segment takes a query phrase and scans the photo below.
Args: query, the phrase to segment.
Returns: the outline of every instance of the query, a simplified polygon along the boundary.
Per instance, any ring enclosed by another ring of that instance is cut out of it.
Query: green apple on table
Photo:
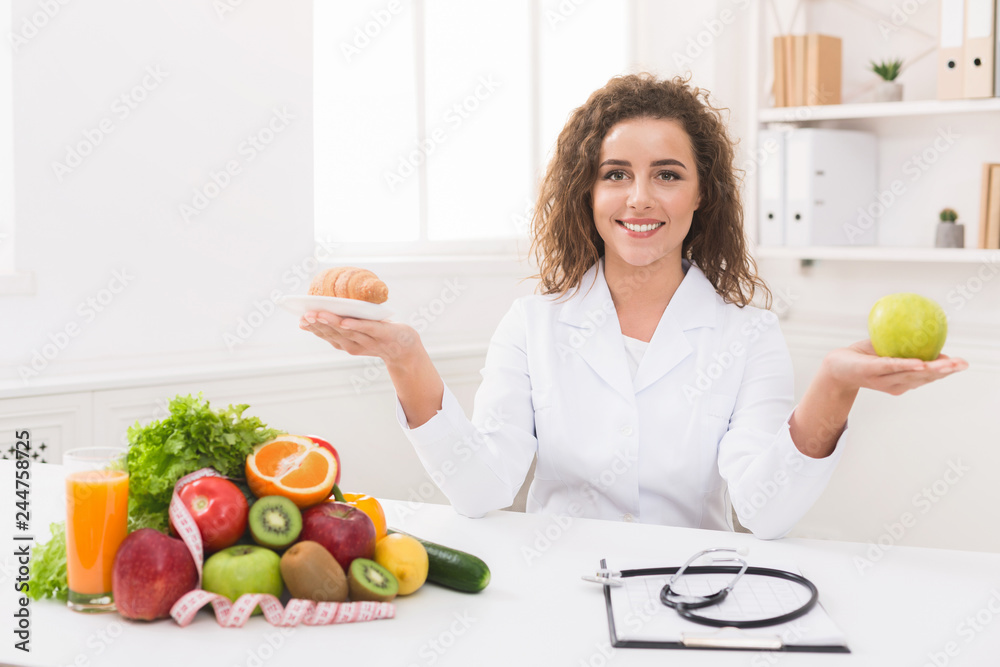
[[[873,348],[879,357],[913,358],[930,361],[938,357],[944,345],[947,334],[947,319],[944,311],[935,301],[914,293],[895,293],[883,297],[874,304],[868,318],[868,329]]]
[[[205,561],[203,573],[202,588],[207,591],[223,595],[234,602],[243,594],[252,593],[266,593],[280,598],[283,591],[283,582],[280,570],[280,557],[273,551],[263,547],[251,545],[236,545],[222,550],[214,554]],[[254,615],[262,613],[259,606],[254,609]]]

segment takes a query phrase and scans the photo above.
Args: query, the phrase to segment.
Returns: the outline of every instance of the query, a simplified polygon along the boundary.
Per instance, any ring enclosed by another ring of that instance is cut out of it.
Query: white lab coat
[[[518,299],[501,322],[490,343],[471,423],[446,385],[442,409],[425,424],[410,430],[397,400],[397,417],[430,475],[460,513],[474,517],[511,504],[536,454],[537,464],[527,501],[527,511],[680,526],[732,530],[729,502],[735,507],[741,522],[761,538],[783,537],[820,496],[843,450],[846,430],[832,455],[818,460],[801,454],[791,440],[787,421],[793,410],[793,368],[776,316],[767,311],[725,303],[699,268],[684,261],[686,275],[670,301],[632,379],[621,332],[601,262],[586,273],[580,290],[568,297],[533,295]]]

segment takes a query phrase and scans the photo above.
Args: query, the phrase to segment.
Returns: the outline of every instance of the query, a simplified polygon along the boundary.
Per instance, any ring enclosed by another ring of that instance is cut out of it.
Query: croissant
[[[308,293],[312,295],[318,295],[361,300],[377,304],[385,303],[388,296],[388,286],[372,272],[365,269],[354,267],[335,267],[324,271],[316,275],[311,282]]]

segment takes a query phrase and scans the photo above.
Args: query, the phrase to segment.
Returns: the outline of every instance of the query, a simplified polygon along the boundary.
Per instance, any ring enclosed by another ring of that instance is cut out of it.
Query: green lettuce
[[[51,538],[47,543],[37,545],[31,550],[30,567],[27,595],[36,600],[51,597],[64,601],[68,599],[66,536],[65,531],[65,522],[50,524]]]

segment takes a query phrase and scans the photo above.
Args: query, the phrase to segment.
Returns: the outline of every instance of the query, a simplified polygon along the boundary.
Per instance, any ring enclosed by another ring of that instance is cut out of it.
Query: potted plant
[[[958,217],[957,213],[954,209],[946,208],[939,213],[940,221],[937,227],[935,242],[935,247],[944,248],[960,248],[964,247],[964,224],[955,224]]]
[[[878,63],[870,60],[870,69],[882,79],[875,91],[875,102],[896,102],[902,100],[903,87],[896,79],[900,73],[903,63],[903,59],[896,59],[892,60],[885,60]]]

